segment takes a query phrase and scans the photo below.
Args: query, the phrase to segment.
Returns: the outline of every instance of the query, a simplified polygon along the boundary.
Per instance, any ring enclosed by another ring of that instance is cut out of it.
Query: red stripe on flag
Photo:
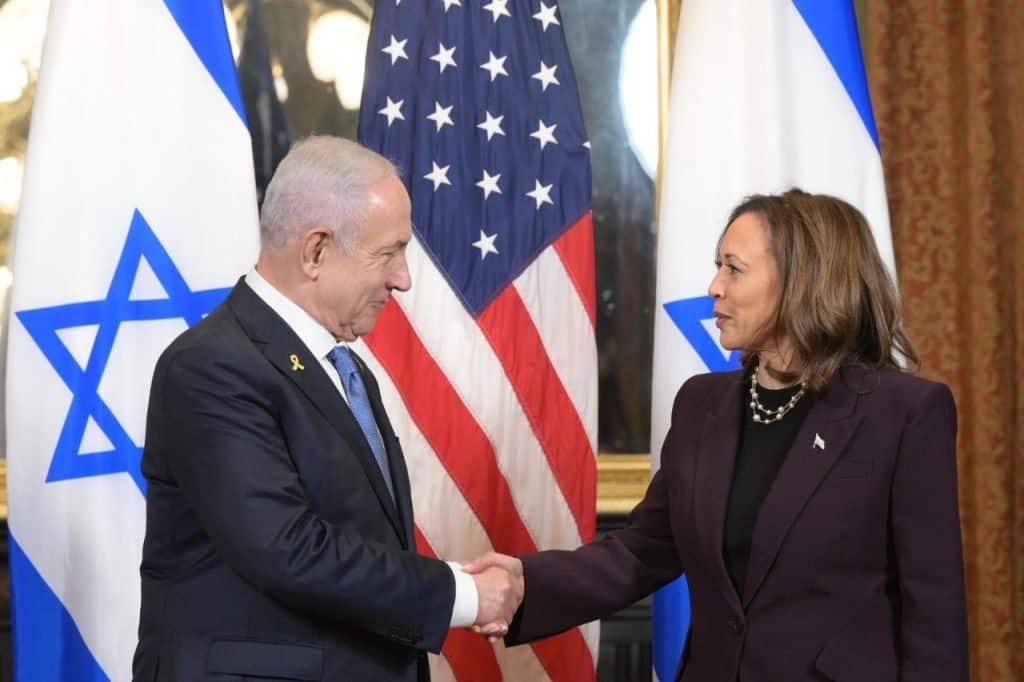
[[[507,286],[497,298],[478,316],[477,321],[493,348],[546,455],[550,467],[575,519],[582,541],[586,542],[593,538],[595,530],[596,488],[596,462],[589,438],[576,409],[548,356],[542,340],[522,299],[514,286]]]
[[[503,677],[492,647],[483,636],[461,629],[451,629],[442,647],[442,651],[457,680],[461,682],[493,682]],[[437,559],[436,553],[418,527],[415,527],[415,541],[419,553]]]
[[[592,324],[595,325],[596,315],[596,294],[593,227],[592,222],[592,214],[588,211],[585,215],[563,234],[553,245],[574,285]]]
[[[498,467],[491,443],[444,373],[424,346],[402,310],[393,300],[380,313],[373,333],[363,339],[388,373],[414,421],[486,531],[496,551],[513,554],[534,552],[536,547],[514,504],[507,482]]]
[[[535,553],[536,547],[513,503],[506,481],[497,466],[493,449],[487,437],[419,338],[402,309],[392,300],[383,309],[372,333],[364,337],[364,341],[390,376],[410,415],[485,529],[496,551],[512,554]],[[594,662],[580,630],[574,629],[532,647],[553,682],[591,682],[594,678]]]

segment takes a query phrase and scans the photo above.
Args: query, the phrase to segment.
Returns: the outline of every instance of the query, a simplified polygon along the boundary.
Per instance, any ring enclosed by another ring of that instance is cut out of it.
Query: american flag
[[[468,560],[491,549],[514,555],[549,548],[572,548],[594,537],[596,489],[597,365],[594,335],[595,297],[589,144],[557,4],[534,0],[377,0],[369,41],[359,129],[360,141],[396,162],[411,196],[415,237],[408,253],[413,289],[395,297],[365,341],[368,359],[381,384],[387,409],[409,462],[419,551],[451,560]],[[598,629],[596,623],[530,646],[507,649],[464,631],[452,631],[440,656],[430,660],[435,679],[593,681]]]

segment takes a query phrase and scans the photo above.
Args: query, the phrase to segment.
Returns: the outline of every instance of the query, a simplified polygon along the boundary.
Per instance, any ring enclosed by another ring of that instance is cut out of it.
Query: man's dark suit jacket
[[[956,411],[948,387],[892,370],[872,371],[848,365],[813,405],[761,509],[754,531],[748,573],[742,595],[734,589],[723,560],[723,531],[746,386],[741,372],[696,376],[686,383],[677,395],[659,469],[626,528],[573,552],[549,552],[523,557],[527,597],[511,629],[509,643],[529,641],[617,611],[685,572],[691,595],[692,625],[677,679],[692,682],[792,682],[831,680],[842,682],[967,682],[966,619],[955,460]]]
[[[376,383],[364,366],[362,372],[389,458],[398,505],[393,504],[373,455],[348,407],[318,361],[284,322],[242,281],[233,290],[225,303],[181,336],[160,356],[152,384],[142,469],[148,483],[146,536],[143,550],[140,637],[132,671],[136,681],[184,681],[262,678],[294,680],[422,680],[428,678],[425,651],[438,651],[447,633],[454,599],[454,580],[446,564],[415,554],[408,475],[398,442],[382,407]]]

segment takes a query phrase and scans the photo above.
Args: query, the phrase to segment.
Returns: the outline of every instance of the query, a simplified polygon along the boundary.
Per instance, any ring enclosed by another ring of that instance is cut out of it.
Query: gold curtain
[[[1024,679],[1024,390],[1024,139],[1024,5],[1018,0],[987,2],[976,0],[865,1],[863,35],[875,114],[880,136],[899,277],[908,329],[921,355],[924,375],[949,383],[957,399],[960,422],[958,450],[973,680],[995,682]]]

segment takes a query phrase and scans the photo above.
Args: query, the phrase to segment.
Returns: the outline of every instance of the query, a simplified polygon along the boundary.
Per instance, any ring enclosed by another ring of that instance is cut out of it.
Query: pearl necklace
[[[796,404],[804,395],[806,391],[806,381],[802,381],[800,385],[800,390],[791,397],[788,402],[778,408],[772,409],[766,408],[761,404],[757,390],[757,377],[760,367],[759,362],[751,376],[751,382],[750,391],[751,399],[750,406],[753,411],[753,420],[758,423],[769,424],[781,420]],[[763,418],[759,412],[764,414]]]

